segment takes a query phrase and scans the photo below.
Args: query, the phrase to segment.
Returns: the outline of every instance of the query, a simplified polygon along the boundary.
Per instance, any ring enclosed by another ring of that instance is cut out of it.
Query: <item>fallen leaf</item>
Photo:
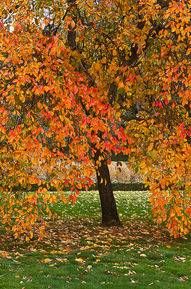
[[[4,258],[11,259],[12,258],[7,251],[0,251],[0,256]]]
[[[51,260],[53,259],[46,258],[42,260],[41,259],[41,263],[47,264],[53,261]]]
[[[76,258],[75,261],[79,263],[84,263],[86,261],[84,259],[80,258]]]

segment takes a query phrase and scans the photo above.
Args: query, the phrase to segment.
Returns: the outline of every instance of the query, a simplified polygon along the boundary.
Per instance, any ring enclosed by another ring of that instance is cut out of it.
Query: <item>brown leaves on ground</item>
[[[48,235],[47,239],[42,241],[48,245],[58,247],[61,249],[69,252],[74,249],[87,250],[108,250],[114,247],[121,247],[126,245],[132,242],[142,242],[150,244],[153,243],[166,243],[169,239],[168,233],[163,229],[155,225],[145,221],[136,220],[125,222],[123,226],[119,227],[104,227],[98,224],[93,220],[84,220],[76,219],[74,220],[59,220],[49,223],[48,231]]]
[[[125,251],[132,252],[135,250],[140,258],[147,258],[148,253],[151,248],[156,248],[162,244],[168,246],[172,241],[169,237],[167,231],[147,221],[137,220],[130,220],[126,222],[120,227],[103,227],[93,219],[75,219],[77,218],[64,220],[59,219],[49,222],[47,232],[47,236],[42,240],[34,239],[27,243],[22,241],[21,239],[17,240],[3,236],[2,243],[2,251],[0,251],[0,258],[7,259],[11,259],[15,262],[20,262],[20,258],[28,254],[41,254],[38,263],[54,267],[58,264],[71,262],[71,257],[76,264],[88,272],[94,264],[101,262],[103,256],[107,256],[112,251],[125,249]],[[91,255],[91,263],[88,263],[87,259],[89,254]]]
[[[45,247],[53,254],[70,254],[73,250],[88,251],[107,251],[113,248],[123,247],[132,243],[140,243],[149,244],[166,243],[170,241],[167,231],[156,225],[152,224],[147,221],[137,220],[127,221],[120,227],[103,227],[94,220],[84,219],[70,219],[64,220],[58,219],[48,223],[47,234],[43,240],[31,240],[27,246],[29,251],[33,252],[37,251],[39,247]],[[11,236],[2,236],[1,241],[2,245],[7,243],[7,247],[14,249],[24,246],[22,239],[13,242]],[[0,251],[1,257],[6,257],[8,253],[5,251]]]

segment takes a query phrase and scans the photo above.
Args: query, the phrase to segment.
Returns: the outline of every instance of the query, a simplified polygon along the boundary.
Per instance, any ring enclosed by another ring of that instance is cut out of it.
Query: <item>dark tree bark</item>
[[[96,166],[96,171],[98,186],[99,193],[101,205],[102,217],[102,224],[106,226],[109,226],[120,225],[119,215],[118,214],[115,200],[114,196],[111,182],[109,169],[106,160],[102,159],[102,160],[98,159],[103,156],[102,155],[98,149],[95,149],[94,161]],[[73,50],[79,49],[78,48],[76,41],[76,32],[75,27],[70,27],[68,31],[67,40],[69,47]],[[91,85],[95,85],[94,81],[89,74],[89,73],[85,66],[85,60],[82,64],[82,66],[85,70],[85,72],[87,75],[89,79],[89,84]],[[91,112],[87,110],[85,104],[80,100],[83,109],[87,116],[91,114]],[[68,0],[68,4],[76,5],[76,0]],[[73,16],[73,20],[76,24],[77,20],[76,16]],[[93,145],[91,146],[95,148],[95,144],[91,144]]]
[[[98,188],[100,198],[102,215],[102,225],[107,226],[118,226],[121,224],[117,210],[116,204],[114,196],[111,182],[109,169],[107,163],[105,159],[98,159],[102,157],[98,149],[95,154],[94,161],[95,159],[96,169]]]

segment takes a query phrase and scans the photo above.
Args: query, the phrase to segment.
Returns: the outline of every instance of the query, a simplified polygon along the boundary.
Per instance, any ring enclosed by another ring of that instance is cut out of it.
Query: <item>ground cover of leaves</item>
[[[186,288],[191,289],[191,244],[189,238],[173,241],[166,231],[152,222],[150,216],[150,207],[147,201],[148,192],[117,192],[116,196],[120,214],[123,221],[123,227],[105,228],[100,225],[99,199],[96,191],[81,194],[75,206],[66,206],[59,204],[54,210],[59,214],[54,221],[49,222],[46,239],[40,241],[36,240],[26,243],[21,240],[14,241],[7,235],[2,235],[0,242],[0,289],[12,289],[16,288],[25,289],[38,289],[52,288],[57,289],[72,288],[104,288],[118,289],[133,288]]]

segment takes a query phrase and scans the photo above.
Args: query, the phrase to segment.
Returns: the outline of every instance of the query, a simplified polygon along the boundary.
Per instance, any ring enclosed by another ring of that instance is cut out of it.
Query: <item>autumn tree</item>
[[[188,233],[190,229],[190,97],[190,13],[191,5],[190,1],[141,0],[79,1],[72,0],[64,1],[19,1],[12,3],[8,1],[1,6],[0,44],[1,78],[1,111],[2,115],[1,136],[2,189],[4,193],[4,200],[1,214],[5,223],[10,223],[11,213],[6,213],[7,208],[14,208],[15,195],[21,196],[19,192],[8,197],[13,186],[17,182],[24,188],[34,184],[40,185],[40,189],[27,200],[24,209],[16,210],[18,218],[27,213],[29,207],[35,217],[32,224],[28,220],[26,224],[32,226],[39,216],[36,210],[38,202],[41,211],[49,210],[45,203],[57,201],[53,196],[44,191],[52,185],[59,190],[66,186],[77,192],[81,188],[87,189],[91,184],[91,174],[96,170],[102,209],[102,223],[106,225],[120,223],[112,190],[108,167],[108,162],[112,153],[121,153],[128,154],[130,163],[140,169],[145,177],[145,181],[150,187],[154,215],[159,223],[164,222],[173,236],[177,236]],[[39,163],[48,172],[48,179],[40,179],[33,168]],[[17,225],[13,230],[15,234],[20,232]],[[75,200],[77,194],[72,194],[70,198]]]

